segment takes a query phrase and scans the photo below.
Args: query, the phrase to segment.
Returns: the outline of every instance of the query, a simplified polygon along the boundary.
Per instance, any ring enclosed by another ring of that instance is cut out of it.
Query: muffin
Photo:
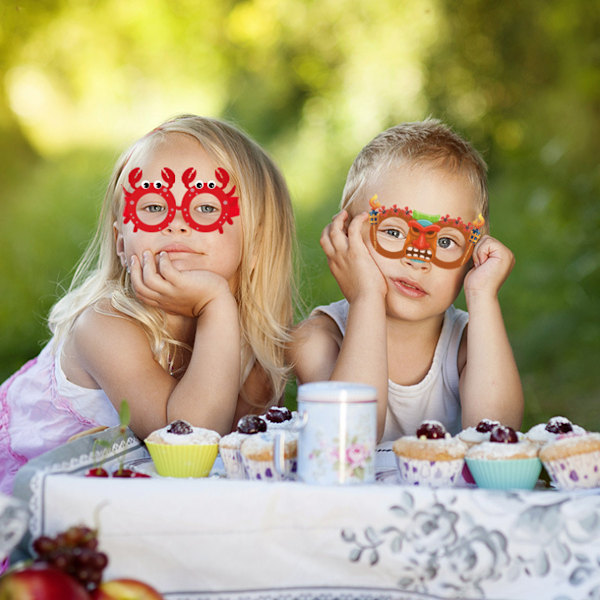
[[[267,481],[277,481],[295,479],[297,468],[297,434],[288,432],[283,435],[276,432],[266,432],[250,436],[241,443],[240,451],[247,478]],[[278,472],[275,465],[275,439],[280,435],[283,448],[283,473]]]
[[[555,440],[546,444],[540,451],[540,458],[551,479],[558,488],[565,489],[588,488],[600,487],[600,434],[587,432],[579,433],[572,432],[558,436]]]
[[[498,424],[490,431],[490,440],[471,447],[466,454],[465,460],[478,487],[492,489],[532,489],[535,485],[540,474],[542,465],[538,457],[538,449],[536,445],[524,439],[520,440],[518,434],[512,428]]]
[[[547,423],[541,423],[532,427],[525,435],[528,440],[537,445],[539,449],[546,444],[555,440],[561,435],[571,433],[581,434],[586,432],[583,428],[577,425],[572,424],[570,420],[561,416],[556,416],[549,419]]]
[[[393,445],[400,482],[411,485],[421,485],[435,488],[439,487],[454,486],[459,479],[464,465],[464,457],[468,446],[457,438],[453,438],[439,421],[428,420],[422,422],[417,431],[415,436],[404,436],[396,440]]]
[[[177,420],[164,427],[151,433],[144,441],[151,456],[157,472],[160,476],[181,477],[206,477],[210,473],[218,452],[218,446],[221,436],[216,432],[205,428],[194,427],[186,421]]]
[[[243,441],[255,434],[267,431],[267,424],[265,420],[259,416],[255,415],[246,415],[239,420],[235,431],[222,437],[219,443],[219,450],[228,479],[247,479],[247,474],[242,459],[240,448]]]

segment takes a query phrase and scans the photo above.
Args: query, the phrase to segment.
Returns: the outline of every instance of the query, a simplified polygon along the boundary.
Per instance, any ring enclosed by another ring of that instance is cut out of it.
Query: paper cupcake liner
[[[405,484],[412,485],[420,485],[434,488],[443,487],[454,487],[460,479],[464,463],[464,459],[459,459],[447,461],[436,461],[413,459],[396,455],[396,462],[400,481]]]
[[[543,463],[550,477],[556,486],[562,489],[571,489],[600,487],[600,451],[584,453]]]
[[[243,456],[243,461],[246,471],[248,479],[252,480],[271,481],[296,480],[297,464],[297,458],[286,458],[284,465],[284,474],[279,474],[274,467],[274,462],[269,460],[265,461],[255,460]]]
[[[247,479],[247,475],[245,467],[242,460],[242,456],[239,448],[231,448],[221,447],[219,451],[225,468],[226,474],[229,479]]]
[[[537,457],[521,459],[492,460],[474,459],[466,457],[466,463],[478,487],[489,489],[533,489],[539,477],[542,466],[541,461]]]
[[[156,468],[157,473],[162,476],[183,478],[190,477],[205,477],[209,475],[218,453],[218,444],[194,445],[175,445],[157,444],[150,442],[145,442]]]

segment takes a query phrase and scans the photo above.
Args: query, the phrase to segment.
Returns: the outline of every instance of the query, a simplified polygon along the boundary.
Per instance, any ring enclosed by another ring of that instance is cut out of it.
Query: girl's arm
[[[215,286],[211,299],[203,303],[201,311],[195,322],[191,320],[193,349],[187,370],[179,380],[168,373],[155,361],[146,334],[138,324],[109,309],[112,314],[104,314],[92,308],[87,309],[78,319],[63,354],[67,361],[75,360],[97,385],[104,390],[117,409],[125,398],[131,407],[131,429],[142,439],[149,433],[175,419],[186,419],[195,425],[213,429],[223,434],[231,430],[239,393],[240,345],[240,334],[237,305],[224,279],[222,284]]]
[[[368,217],[366,212],[352,219],[346,234],[344,224],[348,215],[342,210],[324,230],[321,239],[321,245],[328,259],[329,267],[349,305],[349,310],[345,336],[342,340],[336,325],[326,316],[311,318],[300,325],[294,333],[290,356],[299,383],[321,380],[332,380],[365,383],[376,387],[378,400],[378,438],[383,434],[387,405],[388,383],[386,319],[385,300],[387,286],[361,235],[362,227]]]
[[[469,322],[463,343],[462,354],[466,359],[460,378],[460,387],[463,427],[474,426],[483,418],[495,419],[518,430],[521,426],[524,404],[522,387],[517,367],[505,328],[497,293],[514,266],[514,257],[508,248],[490,236],[484,236],[476,246],[473,256],[474,266],[465,278],[464,286],[469,316]]]

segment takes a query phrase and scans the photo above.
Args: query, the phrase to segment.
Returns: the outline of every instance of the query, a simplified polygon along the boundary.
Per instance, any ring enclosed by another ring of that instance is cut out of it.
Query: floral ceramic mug
[[[376,414],[376,391],[374,387],[362,384],[331,381],[302,384],[298,388],[298,412],[300,416],[299,423],[294,428],[299,430],[298,445],[298,478],[306,483],[319,484],[357,484],[375,482]],[[275,457],[279,454],[276,448]]]

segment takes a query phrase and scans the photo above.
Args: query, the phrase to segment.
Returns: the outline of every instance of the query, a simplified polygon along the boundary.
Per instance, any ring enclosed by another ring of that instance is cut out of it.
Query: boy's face
[[[427,165],[418,166],[407,164],[401,164],[385,171],[372,180],[365,190],[365,200],[352,206],[352,215],[371,210],[368,199],[377,193],[377,202],[389,209],[395,204],[399,208],[407,207],[414,211],[431,215],[448,215],[454,218],[459,217],[466,223],[475,221],[477,217],[477,193],[475,187],[464,173],[455,173],[444,168]],[[388,287],[387,301],[389,314],[412,321],[441,315],[454,301],[460,290],[469,265],[453,268],[442,268],[432,263],[405,256],[401,258],[387,258],[373,251],[373,257],[386,279]],[[363,238],[368,246],[372,248],[369,233],[370,225],[366,222],[363,229]],[[440,239],[437,244],[448,244],[448,239]]]

